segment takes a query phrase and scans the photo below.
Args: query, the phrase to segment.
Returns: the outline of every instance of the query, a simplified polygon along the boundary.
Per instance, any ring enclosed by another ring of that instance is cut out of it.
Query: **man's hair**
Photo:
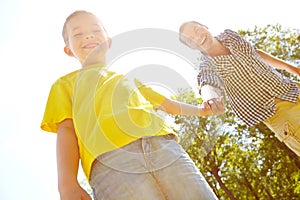
[[[75,16],[79,15],[80,14],[87,14],[95,16],[93,13],[83,10],[78,10],[76,11],[75,11],[72,13],[67,17],[63,27],[62,34],[64,41],[67,46],[68,42],[68,34],[66,28],[67,30],[67,25],[70,20]]]

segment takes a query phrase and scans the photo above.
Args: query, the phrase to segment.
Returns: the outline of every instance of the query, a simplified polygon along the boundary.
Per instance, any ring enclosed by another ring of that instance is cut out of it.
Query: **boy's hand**
[[[211,107],[207,102],[203,102],[200,107],[200,116],[204,117],[213,115],[214,114],[211,108]]]
[[[69,187],[69,186],[60,191],[60,200],[92,200],[92,199],[88,193],[79,185],[75,185],[77,186]]]

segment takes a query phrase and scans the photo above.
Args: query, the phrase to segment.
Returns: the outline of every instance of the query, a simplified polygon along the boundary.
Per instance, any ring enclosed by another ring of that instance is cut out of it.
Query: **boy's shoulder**
[[[122,74],[120,74],[102,67],[102,66],[95,65],[93,66],[87,67],[75,70],[59,77],[55,82],[55,84],[60,84],[65,83],[70,84],[74,84],[75,81],[80,78],[86,74],[83,72],[98,72],[98,75],[109,79],[117,77],[119,78],[125,76]]]
[[[79,70],[74,70],[76,71],[73,71],[61,76],[59,79],[68,79],[77,75]]]
[[[61,76],[56,80],[54,84],[61,83],[68,83],[72,82],[70,83],[74,82],[74,81],[76,78],[79,70],[74,70],[76,71],[73,71]]]

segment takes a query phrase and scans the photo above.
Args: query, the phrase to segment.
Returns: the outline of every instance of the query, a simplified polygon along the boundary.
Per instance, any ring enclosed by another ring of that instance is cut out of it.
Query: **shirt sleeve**
[[[218,36],[218,40],[227,48],[231,51],[232,54],[239,58],[244,59],[244,56],[249,56],[255,51],[256,51],[255,47],[250,42],[246,41],[246,39],[242,37],[236,32],[229,29],[226,29],[225,31]]]
[[[205,86],[201,87],[200,91],[202,98],[203,101],[207,101],[214,98],[220,98],[222,93],[220,89],[209,85],[203,85]]]
[[[222,91],[223,89],[223,84],[217,72],[217,71],[211,62],[206,60],[202,62],[201,62],[199,66],[199,72],[197,77],[198,81],[198,84],[200,88],[199,92],[201,96],[205,95],[206,94],[202,94],[201,89],[203,86],[208,85],[209,85],[218,89]]]
[[[159,93],[153,90],[152,88],[145,85],[141,82],[139,80],[135,79],[135,81],[134,79],[135,85],[143,96],[148,101],[156,108],[160,106],[162,104],[166,97]]]
[[[60,79],[59,79],[52,85],[48,98],[43,118],[41,125],[41,129],[46,131],[55,133],[57,132],[58,124],[63,121],[63,120],[68,118],[72,118],[72,108],[71,93],[70,95],[71,88],[69,84],[64,81]]]

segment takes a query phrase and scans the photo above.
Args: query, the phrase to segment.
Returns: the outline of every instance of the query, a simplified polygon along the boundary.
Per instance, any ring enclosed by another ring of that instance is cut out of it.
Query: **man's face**
[[[213,40],[213,36],[211,34],[208,30],[206,26],[194,22],[190,22],[186,24],[180,34],[181,39],[183,42],[185,44],[191,48],[193,49],[197,49],[201,51],[203,51],[211,46]]]

